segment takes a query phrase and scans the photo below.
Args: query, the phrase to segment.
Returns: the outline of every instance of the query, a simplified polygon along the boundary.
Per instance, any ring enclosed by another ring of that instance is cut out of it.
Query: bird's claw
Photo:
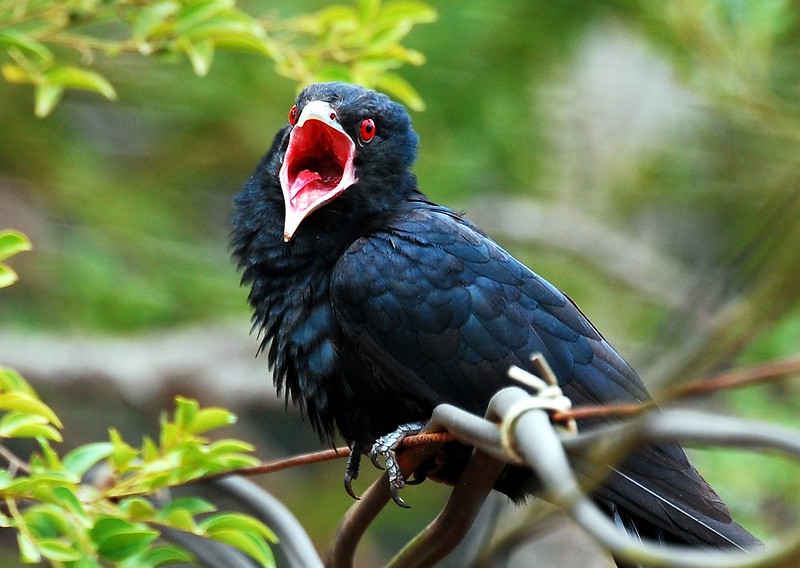
[[[407,509],[411,508],[402,498],[399,493],[404,485],[404,482],[402,485],[394,484],[390,481],[389,487],[391,496],[394,502],[399,506]],[[400,480],[402,483],[402,478]]]
[[[352,481],[358,479],[360,466],[361,453],[357,448],[355,444],[352,445],[350,455],[348,459],[345,476],[344,477],[344,486],[348,494],[355,500],[360,500],[360,498],[355,492],[352,487]]]
[[[370,458],[374,466],[379,469],[384,469],[378,460],[382,456],[388,476],[391,497],[398,506],[405,508],[410,508],[400,496],[399,492],[406,484],[397,461],[395,450],[405,437],[419,433],[425,425],[422,421],[399,426],[395,431],[381,437],[373,445],[370,452]]]
[[[381,455],[385,455],[384,452],[390,451],[394,452],[391,450],[386,450],[380,451],[376,450],[377,443],[376,444],[372,449],[370,453],[370,460],[375,468],[381,470],[387,469],[379,462],[379,458]]]

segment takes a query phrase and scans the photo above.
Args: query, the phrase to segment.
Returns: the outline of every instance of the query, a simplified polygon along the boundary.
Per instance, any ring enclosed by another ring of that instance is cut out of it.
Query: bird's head
[[[384,95],[358,86],[342,83],[321,83],[311,85],[301,92],[289,112],[290,131],[279,174],[285,208],[284,241],[288,242],[302,222],[309,214],[333,201],[347,191],[358,191],[359,186],[368,192],[380,187],[385,191],[391,190],[392,183],[408,172],[416,157],[417,137],[411,126],[410,119],[404,108]]]

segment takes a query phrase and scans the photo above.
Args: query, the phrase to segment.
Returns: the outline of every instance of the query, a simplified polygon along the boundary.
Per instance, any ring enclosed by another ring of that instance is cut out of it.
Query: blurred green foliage
[[[3,57],[2,75],[10,83],[29,83],[35,87],[35,114],[40,117],[49,115],[67,89],[82,89],[99,93],[108,99],[117,99],[117,92],[104,75],[87,67],[98,56],[113,58],[125,52],[176,60],[187,57],[198,77],[207,75],[217,50],[228,50],[255,53],[273,60],[279,73],[301,85],[315,81],[336,79],[353,81],[388,91],[413,108],[422,109],[422,100],[411,85],[391,71],[405,64],[421,64],[425,60],[421,53],[402,46],[400,42],[416,24],[433,22],[437,14],[423,2],[396,0],[359,0],[356,6],[335,5],[290,19],[270,18],[258,19],[236,7],[236,0],[168,0],[148,1],[126,0],[35,0],[29,1],[3,0],[0,4],[0,53]],[[77,58],[77,64],[66,63]]]
[[[44,121],[31,117],[29,91],[15,87],[0,91],[0,226],[15,226],[35,238],[37,253],[14,260],[23,281],[2,294],[0,316],[5,325],[34,330],[129,332],[235,316],[246,326],[248,311],[226,248],[231,198],[256,164],[285,118],[299,83],[345,75],[387,90],[417,108],[423,98],[427,111],[412,115],[422,143],[416,172],[422,189],[435,199],[495,224],[493,235],[529,265],[574,297],[593,321],[652,385],[695,378],[720,367],[786,357],[800,352],[800,279],[796,278],[800,243],[800,20],[797,4],[786,0],[690,0],[439,1],[437,23],[411,27],[434,18],[424,7],[390,33],[375,22],[393,11],[389,2],[332,7],[321,0],[304,2],[243,0],[238,8],[264,29],[274,51],[292,49],[286,59],[214,50],[213,65],[201,80],[167,26],[152,42],[158,58],[143,58],[136,47],[109,55],[95,50],[90,67],[115,87],[117,102],[71,91]],[[716,399],[715,405],[758,416],[777,416],[772,407],[798,398],[798,388],[788,383],[756,396],[750,390]],[[696,458],[727,500],[734,503],[743,468],[716,455]],[[543,215],[512,231],[503,204],[536,203]],[[748,511],[750,525],[765,526],[777,503],[748,503],[746,495],[738,499]],[[333,512],[315,515],[319,499],[299,505],[315,523],[334,523],[345,505],[332,494]],[[638,272],[633,250],[643,244],[666,272]],[[299,501],[306,490],[300,475],[280,479],[285,494]],[[554,211],[573,211],[568,228],[592,246],[575,247]],[[365,45],[391,40],[391,61],[365,54]],[[401,516],[385,531],[401,542],[408,520]],[[787,475],[779,463],[768,462],[764,480]],[[297,423],[290,428],[270,423],[270,431],[297,437]],[[419,93],[411,96],[396,86],[399,73]],[[82,55],[67,48],[65,64],[81,66]],[[608,267],[618,259],[627,260],[625,279]],[[340,465],[330,472],[332,492],[340,487]],[[796,523],[796,509],[785,506],[779,518]],[[375,70],[389,82],[371,82]],[[44,42],[59,58],[65,51]],[[750,482],[761,483],[756,465]],[[179,10],[166,20],[174,27]]]

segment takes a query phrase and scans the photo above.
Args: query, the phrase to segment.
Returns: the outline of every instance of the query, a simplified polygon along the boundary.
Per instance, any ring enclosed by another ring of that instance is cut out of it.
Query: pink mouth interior
[[[351,158],[352,144],[346,135],[316,120],[308,120],[303,126],[295,129],[285,158],[288,187],[288,195],[292,206],[298,209],[306,209],[335,190],[340,183]]]

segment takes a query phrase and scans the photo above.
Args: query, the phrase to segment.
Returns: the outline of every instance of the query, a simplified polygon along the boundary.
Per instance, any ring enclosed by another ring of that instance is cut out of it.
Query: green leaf
[[[211,503],[203,499],[195,497],[186,497],[177,499],[169,503],[160,511],[160,515],[169,515],[172,510],[182,509],[188,511],[190,514],[195,515],[213,512],[218,509]]]
[[[413,23],[407,20],[400,20],[393,25],[377,32],[371,39],[369,46],[369,53],[379,53],[389,45],[395,44],[407,35],[413,27]]]
[[[172,509],[168,515],[159,515],[159,518],[167,525],[173,528],[194,534],[198,532],[197,525],[191,513],[183,509]]]
[[[179,35],[183,34],[195,26],[209,19],[223,11],[235,6],[235,0],[212,0],[204,2],[198,2],[182,11],[179,16],[175,28],[175,32]]]
[[[83,557],[74,562],[67,564],[68,568],[104,568],[104,565],[99,562],[99,561],[84,555]]]
[[[2,231],[0,234],[0,261],[19,253],[31,249],[31,245],[28,239],[20,233],[12,231]],[[6,265],[0,263],[0,288],[6,287],[11,285],[19,279],[15,271]],[[3,73],[7,80],[12,81],[8,76],[6,66],[3,66]]]
[[[159,448],[153,440],[148,436],[144,436],[141,451],[141,456],[144,462],[151,462],[157,460],[161,457]]]
[[[99,93],[109,100],[115,100],[117,97],[116,91],[108,80],[98,73],[90,70],[69,66],[63,66],[48,71],[45,75],[45,81],[49,86],[67,88],[88,90]]]
[[[41,437],[52,440],[62,441],[62,437],[56,429],[49,425],[47,419],[40,416],[17,412],[10,412],[0,417],[0,437],[11,438],[30,438]]]
[[[180,10],[180,3],[170,0],[151,4],[138,12],[138,16],[132,26],[132,38],[139,51],[144,54],[149,54],[152,50],[152,46],[147,41],[151,36],[155,34],[158,28],[163,27],[166,21]]]
[[[175,546],[160,546],[148,551],[144,554],[142,559],[147,565],[156,567],[165,564],[191,563],[195,559],[187,551]]]
[[[212,443],[208,447],[208,451],[210,455],[215,455],[230,453],[251,452],[255,449],[251,444],[237,439],[223,439]]]
[[[232,530],[222,530],[209,535],[212,540],[225,543],[243,552],[257,561],[263,566],[268,567],[275,567],[274,557],[271,550],[263,539],[258,538],[251,534]]]
[[[0,288],[8,287],[15,283],[18,279],[16,272],[7,266],[0,264]]]
[[[382,75],[377,79],[376,84],[377,88],[384,91],[400,100],[407,106],[413,110],[418,111],[425,111],[425,104],[418,92],[404,79],[395,73],[387,72]]]
[[[35,92],[35,104],[34,113],[39,118],[43,118],[49,115],[63,95],[64,87],[45,84],[36,85]]]
[[[15,47],[34,54],[46,63],[52,63],[54,58],[52,52],[44,45],[25,34],[13,29],[7,29],[0,32],[0,48],[5,48],[4,51],[9,47]]]
[[[196,400],[178,396],[175,399],[176,408],[174,414],[174,423],[183,431],[189,431],[191,425],[195,418],[200,407],[198,402]]]
[[[114,445],[109,442],[100,442],[98,443],[93,443],[78,447],[68,453],[63,459],[63,465],[66,469],[80,478],[84,476],[92,467],[102,460],[108,458],[114,451]]]
[[[3,78],[10,83],[34,83],[35,79],[28,69],[21,66],[7,63],[1,67]]]
[[[399,21],[405,20],[418,24],[430,23],[435,22],[438,18],[436,10],[429,5],[423,2],[407,1],[401,0],[386,3],[381,12],[377,23],[382,26],[390,26]]]
[[[279,50],[269,39],[247,34],[216,34],[213,37],[216,48],[223,50],[256,53],[274,59],[279,58]]]
[[[57,452],[52,448],[47,439],[39,439],[38,441],[42,454],[42,456],[46,462],[46,467],[51,470],[59,471],[63,469],[63,466]]]
[[[31,539],[21,532],[17,532],[17,539],[18,545],[20,552],[20,556],[23,562],[32,564],[41,562],[41,555],[35,543],[30,540]]]
[[[53,495],[56,500],[56,504],[62,506],[65,510],[69,511],[88,524],[89,517],[82,503],[78,497],[74,489],[63,486],[53,488]]]
[[[315,14],[299,16],[290,22],[290,25],[298,31],[319,35],[328,30],[335,29],[340,32],[351,32],[359,28],[359,16],[355,9],[349,6],[341,5],[333,5],[322,9]]]
[[[97,545],[98,554],[112,561],[119,561],[139,553],[146,549],[159,535],[158,531],[147,527],[140,523],[134,523],[115,517],[105,517],[100,519],[90,531],[90,536]]]
[[[121,510],[126,513],[129,519],[135,521],[140,520],[144,521],[149,520],[156,516],[157,510],[151,502],[144,498],[140,497],[130,497],[120,501],[119,505]]]
[[[27,492],[31,484],[30,479],[26,477],[11,477],[8,472],[9,471],[2,469],[4,470],[0,470],[0,491],[7,495],[17,495],[22,496]]]
[[[214,42],[211,40],[203,40],[192,42],[185,38],[179,38],[178,44],[183,52],[186,54],[189,59],[194,71],[197,76],[202,77],[206,76],[210,68],[215,52]]]
[[[202,522],[200,526],[210,537],[214,534],[221,531],[235,531],[253,534],[277,543],[277,537],[266,525],[251,516],[235,513],[222,513],[213,516]]]
[[[30,385],[18,372],[10,368],[0,366],[0,391],[7,392],[17,392],[25,394],[32,397],[37,397],[35,390]]]
[[[198,411],[192,422],[188,425],[188,429],[191,433],[198,434],[225,426],[228,426],[236,423],[237,419],[236,415],[224,408],[207,408]]]
[[[111,465],[118,471],[122,473],[127,471],[132,460],[139,456],[139,452],[124,441],[116,429],[112,428],[109,431],[109,437],[114,449],[110,457]]]
[[[38,416],[42,418],[47,422],[55,425],[61,427],[62,425],[58,417],[48,406],[38,399],[22,393],[7,393],[5,394],[0,394],[0,410],[16,411],[21,413]]]
[[[83,552],[76,549],[62,539],[47,538],[37,539],[37,546],[42,555],[50,560],[58,562],[65,562],[76,561],[84,556]]]
[[[23,513],[23,517],[30,531],[38,538],[49,538],[53,539],[69,533],[71,527],[64,510],[61,507],[50,504],[41,504],[32,506]]]
[[[4,260],[21,252],[28,251],[32,248],[31,244],[27,237],[21,233],[14,231],[6,230],[1,232],[0,233],[0,260]]]
[[[326,65],[317,71],[314,75],[314,80],[320,82],[337,81],[352,82],[352,76],[349,68],[343,65]]]

